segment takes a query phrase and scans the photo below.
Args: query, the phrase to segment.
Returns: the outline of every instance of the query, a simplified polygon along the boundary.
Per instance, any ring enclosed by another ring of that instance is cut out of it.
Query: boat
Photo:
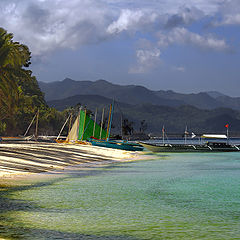
[[[38,125],[39,113],[39,109],[38,109],[32,120],[29,125],[24,134],[24,135],[19,136],[15,137],[11,137],[7,136],[5,137],[1,137],[1,142],[5,142],[12,143],[30,141],[34,140],[37,141],[38,135]],[[31,127],[34,122],[35,118],[36,120],[35,133],[36,134],[27,136],[28,133]]]
[[[67,137],[64,139],[61,138],[60,135],[67,121],[64,124],[56,140],[57,143],[65,143],[84,144],[90,144],[90,142],[86,140],[92,137],[99,139],[106,138],[107,134],[107,132],[94,121],[91,118],[87,113],[87,110],[85,109],[80,108],[79,111],[78,115],[75,120],[69,132]],[[69,116],[67,120],[69,120],[71,116]]]
[[[187,132],[185,129],[185,139],[184,144],[175,144],[165,143],[164,138],[165,133],[164,126],[162,131],[163,133],[163,142],[161,143],[153,144],[155,143],[145,142],[139,142],[143,147],[150,151],[155,152],[208,152],[233,152],[240,151],[240,147],[239,145],[235,145],[229,144],[228,135],[228,125],[226,125],[227,127],[227,137],[226,135],[216,134],[203,134],[200,139],[206,139],[210,141],[204,141],[203,143],[199,144],[187,144],[187,140],[186,136]],[[196,136],[195,134],[192,135]],[[214,139],[214,141],[211,140]]]
[[[221,142],[207,142],[204,144],[156,144],[143,142],[139,142],[143,147],[150,151],[155,152],[177,152],[175,153],[184,152],[231,152],[240,151],[240,146],[236,145],[232,145],[227,143]]]
[[[119,141],[111,140],[105,141],[107,140],[102,140],[91,138],[87,140],[94,146],[104,147],[109,148],[119,149],[129,151],[143,151],[143,149],[144,147],[139,144],[126,141]]]
[[[123,140],[122,141],[110,140],[110,138],[109,140],[112,121],[114,105],[114,101],[110,106],[109,116],[108,121],[107,134],[105,139],[98,139],[94,137],[91,137],[87,140],[94,146],[110,148],[119,149],[129,151],[143,151],[144,147],[141,145],[137,143],[127,141]]]

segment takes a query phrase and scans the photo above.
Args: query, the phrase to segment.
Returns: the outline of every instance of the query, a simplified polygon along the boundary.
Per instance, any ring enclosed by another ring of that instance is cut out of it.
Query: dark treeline
[[[39,108],[39,134],[56,134],[65,118],[67,111],[59,112],[53,108],[49,108],[44,100],[44,96],[39,87],[36,79],[28,68],[31,63],[31,54],[27,46],[14,41],[13,40],[13,35],[2,28],[0,28],[0,135],[15,136],[24,134],[33,117]]]

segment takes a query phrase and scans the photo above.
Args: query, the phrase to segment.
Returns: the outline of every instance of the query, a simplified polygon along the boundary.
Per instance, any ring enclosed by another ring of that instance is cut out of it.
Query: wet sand
[[[34,142],[22,142],[20,143],[4,143],[0,144],[0,177],[3,179],[15,178],[20,176],[39,173],[48,172],[48,173],[61,171],[70,166],[79,165],[83,167],[87,167],[95,165],[101,165],[115,162],[132,161],[142,159],[144,158],[142,152],[131,152],[114,149],[98,147],[89,145],[75,144],[40,143]]]

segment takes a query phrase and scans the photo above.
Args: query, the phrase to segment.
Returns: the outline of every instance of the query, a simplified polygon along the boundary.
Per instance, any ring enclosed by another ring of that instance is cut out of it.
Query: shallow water
[[[1,191],[0,237],[11,239],[239,239],[240,232],[240,153],[190,153],[158,155],[158,159],[154,160],[117,164],[105,167],[82,170],[75,168],[68,170],[67,175],[43,182],[34,183]]]

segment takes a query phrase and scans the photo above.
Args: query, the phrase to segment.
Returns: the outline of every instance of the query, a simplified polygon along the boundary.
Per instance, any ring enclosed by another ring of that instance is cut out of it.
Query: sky
[[[205,91],[217,91],[231,96],[240,97],[240,0],[234,0],[84,0],[0,0],[0,26],[14,34],[14,40],[27,45],[32,53],[30,68],[39,81],[49,82],[62,80],[67,77],[76,80],[88,80],[95,81],[99,79],[104,79],[110,82],[123,85],[130,84],[142,85],[153,90],[171,90],[183,93],[195,93]]]

